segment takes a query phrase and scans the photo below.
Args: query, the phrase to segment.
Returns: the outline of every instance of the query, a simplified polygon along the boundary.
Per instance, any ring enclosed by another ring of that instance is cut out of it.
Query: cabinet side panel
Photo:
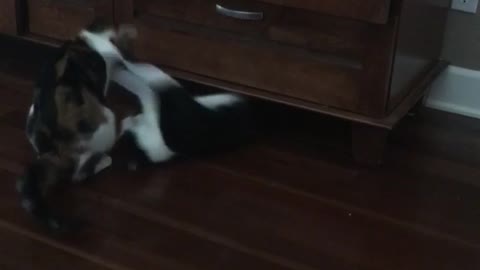
[[[17,23],[16,4],[17,0],[3,0],[1,1],[0,2],[0,33],[12,34],[16,34],[17,32]]]
[[[389,111],[393,110],[409,93],[413,85],[421,79],[436,62],[440,58],[446,21],[448,12],[449,0],[404,0],[400,16],[400,22],[397,45],[394,62],[388,106]]]

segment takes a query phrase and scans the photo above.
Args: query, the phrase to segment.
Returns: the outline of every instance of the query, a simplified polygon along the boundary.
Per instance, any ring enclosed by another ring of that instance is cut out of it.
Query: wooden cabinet
[[[396,28],[395,19],[385,24],[376,24],[344,17],[322,16],[311,10],[316,9],[342,14],[344,5],[334,1],[333,6],[320,2],[308,5],[303,9],[286,6],[287,2],[276,4],[266,3],[275,1],[220,1],[223,7],[245,11],[258,12],[262,14],[263,20],[238,20],[217,13],[216,6],[219,2],[215,0],[166,0],[154,1],[145,0],[131,2],[129,9],[133,11],[130,16],[120,20],[132,21],[138,26],[140,34],[137,44],[137,56],[182,71],[227,83],[252,88],[248,92],[262,96],[266,94],[288,99],[295,99],[314,108],[325,106],[362,114],[375,116],[384,114],[385,106],[382,94],[387,83],[393,53]],[[361,13],[364,20],[374,18],[365,13]],[[383,1],[369,1],[381,5],[388,5]]]
[[[242,1],[220,0],[122,0],[115,11],[118,22],[134,22],[138,27],[140,32],[136,53],[140,58],[158,63],[179,77],[309,109],[352,121],[352,143],[355,156],[370,163],[379,163],[388,132],[421,99],[427,86],[446,65],[439,58],[449,0],[354,0],[344,1],[274,0]],[[227,10],[227,14],[218,9],[218,5]]]
[[[17,18],[16,9],[16,0],[4,0],[0,2],[0,33],[9,34],[17,34]]]
[[[29,33],[36,35],[59,39],[65,39],[70,38],[96,18],[102,18],[113,23],[112,0],[27,0],[28,27]]]
[[[320,0],[322,1],[314,0],[261,0],[261,1],[284,6],[297,8],[306,9],[325,14],[343,17],[363,20],[376,23],[385,23],[388,21],[390,8],[390,0],[345,0],[341,1],[335,0]]]
[[[352,143],[357,157],[376,163],[380,160],[387,132],[421,99],[427,86],[446,65],[439,58],[448,4],[449,0],[321,0],[89,0],[64,1],[56,0],[29,0],[24,2],[27,34],[58,39],[67,38],[95,17],[101,17],[116,23],[134,23],[140,31],[134,54],[141,59],[158,64],[174,75],[185,79],[312,110],[352,121]]]
[[[142,1],[149,3],[138,7],[135,23],[139,29],[139,39],[137,43],[137,56],[170,67],[212,78],[254,88],[258,90],[317,104],[333,106],[353,111],[367,111],[374,107],[360,102],[361,98],[369,102],[374,100],[363,96],[368,94],[362,82],[366,76],[364,66],[369,59],[363,59],[363,50],[378,44],[371,44],[375,37],[376,26],[372,27],[361,22],[340,20],[330,17],[322,17],[310,11],[288,8],[286,13],[284,7],[260,3],[250,5],[250,10],[262,10],[265,20],[246,22],[229,18],[216,13],[214,0],[176,0],[174,5],[169,5],[168,1]]]
[[[96,18],[101,18],[107,22],[113,23],[113,0],[6,0],[6,2],[0,4],[0,31],[39,40],[47,39],[64,40],[72,37],[82,28]]]

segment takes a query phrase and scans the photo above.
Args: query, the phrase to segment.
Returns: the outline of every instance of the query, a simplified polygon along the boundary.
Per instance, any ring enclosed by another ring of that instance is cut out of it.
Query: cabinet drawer
[[[263,19],[256,21],[240,20],[219,14],[216,10],[216,0],[137,0],[135,6],[135,12],[138,18],[150,17],[167,19],[180,23],[190,24],[209,31],[227,35],[231,35],[238,39],[246,41],[263,41],[290,46],[300,47],[314,52],[331,54],[341,57],[351,58],[352,61],[361,61],[366,47],[368,46],[376,32],[384,32],[385,26],[327,16],[322,16],[315,12],[264,3],[259,1],[244,0],[240,1],[229,1],[229,7],[235,7],[239,9],[263,12]]]
[[[262,0],[255,1],[249,0],[218,0],[212,1],[208,0],[204,1],[200,0],[161,0],[157,1],[145,0],[137,0],[135,4],[136,8],[142,10],[150,9],[151,12],[159,15],[186,19],[194,21],[202,20],[205,23],[213,23],[211,16],[204,16],[207,15],[218,5],[231,10],[251,12],[261,12],[265,14],[264,19],[264,24],[268,24],[269,20],[280,12],[288,12],[283,7],[292,8],[296,8],[316,12],[321,14],[356,19],[368,22],[375,23],[385,24],[388,20],[390,12],[390,0],[344,0],[340,1],[336,0]],[[225,27],[235,27],[235,23],[227,22]],[[214,24],[218,27],[223,25]]]
[[[343,59],[322,55],[317,55],[301,50],[259,42],[239,42],[226,36],[180,27],[178,25],[154,24],[143,22],[139,26],[139,39],[136,44],[136,53],[139,58],[155,62],[162,65],[216,79],[248,86],[253,88],[324,105],[355,111],[358,104],[362,86],[362,77],[363,71],[361,66]]]
[[[230,1],[241,8],[263,12],[263,20],[242,20],[218,14],[215,0],[138,0],[135,4],[135,15],[132,20],[139,28],[139,39],[137,45],[136,54],[145,60],[180,70],[222,81],[250,87],[267,92],[313,103],[366,114],[376,113],[383,107],[382,98],[385,94],[388,69],[395,35],[395,25],[390,22],[386,24],[377,24],[340,17],[321,15],[317,12],[267,3],[260,1]],[[372,98],[372,92],[379,93]]]
[[[16,13],[16,5],[15,0],[4,0],[0,4],[0,33],[15,34],[16,34],[17,30]]]
[[[256,1],[249,0],[235,1],[228,1],[228,7],[237,9],[262,12],[263,16],[261,20],[252,21],[235,19],[220,15],[216,10],[217,0],[137,0],[135,4],[135,10],[137,14],[146,14],[200,25],[217,29],[227,30],[238,33],[253,35],[258,35],[265,31],[265,28],[269,26],[273,21],[277,19],[281,12],[281,7],[277,5],[273,5]]]
[[[390,11],[390,0],[259,0],[261,1],[286,6],[306,9],[326,14],[357,19],[375,23],[386,23],[388,19]]]
[[[107,21],[113,22],[112,2],[108,0],[84,0],[80,1],[76,0],[27,0],[28,14],[28,29],[30,33],[55,39],[62,40],[71,38],[80,30],[90,23],[96,18],[101,18]]]

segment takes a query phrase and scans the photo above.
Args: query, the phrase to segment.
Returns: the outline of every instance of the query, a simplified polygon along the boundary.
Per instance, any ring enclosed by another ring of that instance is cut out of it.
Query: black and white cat
[[[179,155],[189,156],[211,152],[240,143],[249,133],[247,108],[245,100],[239,96],[231,94],[218,94],[194,97],[174,79],[153,65],[134,63],[125,60],[121,51],[115,44],[122,44],[124,40],[133,36],[133,28],[120,28],[120,30],[107,29],[99,31],[83,30],[73,42],[68,42],[59,50],[59,54],[48,64],[37,82],[34,92],[34,99],[27,118],[27,136],[37,154],[37,158],[27,168],[17,187],[21,195],[23,207],[50,230],[59,231],[65,230],[67,222],[52,212],[45,202],[48,194],[59,182],[71,180],[79,181],[96,174],[113,163],[108,153],[116,142],[129,146],[133,153],[128,161],[132,168],[138,163],[158,163],[168,161]],[[121,132],[117,134],[115,113],[107,106],[106,100],[110,81],[115,82],[136,96],[141,106],[141,113],[129,116],[121,121]],[[84,44],[89,45],[82,50],[74,46]]]
[[[84,33],[83,37],[89,45],[106,58],[118,58],[123,65],[116,65],[112,71],[111,80],[136,96],[141,104],[141,114],[129,116],[122,120],[121,127],[120,143],[133,145],[135,150],[129,167],[135,167],[136,162],[157,163],[168,161],[178,155],[187,156],[209,153],[230,147],[245,141],[251,132],[247,101],[239,95],[227,93],[198,96],[192,96],[180,83],[158,68],[152,65],[143,63],[133,63],[124,59],[120,52],[108,38],[94,33]]]
[[[194,97],[169,77],[165,77],[163,83],[150,86],[141,77],[127,70],[118,70],[112,74],[112,80],[138,96],[142,110],[140,114],[128,117],[122,120],[120,142],[133,144],[136,149],[134,159],[130,161],[130,167],[134,166],[136,162],[151,163],[158,163],[168,161],[177,155],[190,156],[209,153],[230,147],[241,142],[246,138],[249,130],[248,123],[248,115],[245,100],[239,96],[231,94],[216,94]],[[152,70],[156,67],[147,67]]]

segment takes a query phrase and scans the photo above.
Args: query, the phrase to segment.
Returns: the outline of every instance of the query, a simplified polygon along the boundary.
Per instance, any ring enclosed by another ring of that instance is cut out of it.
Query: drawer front
[[[280,14],[281,10],[280,6],[268,4],[257,1],[248,0],[236,1],[229,1],[229,5],[224,5],[224,7],[246,11],[254,11],[263,13],[263,19],[251,21],[235,19],[225,16],[219,14],[216,8],[218,1],[214,0],[137,0],[135,3],[135,9],[136,13],[145,14],[196,24],[217,29],[228,30],[228,31],[242,34],[257,35],[263,32]]]
[[[271,13],[276,9],[277,11],[284,7],[301,9],[316,12],[321,14],[355,19],[373,23],[383,24],[387,23],[390,14],[391,0],[344,0],[340,1],[336,0],[261,0],[257,1],[245,0],[218,0],[214,1],[188,0],[189,1],[181,0],[177,1],[173,0],[160,0],[158,4],[154,5],[150,5],[152,1],[144,0],[137,0],[135,6],[143,8],[147,5],[154,9],[151,11],[173,17],[180,17],[189,14],[195,18],[213,5],[219,5],[228,9],[239,11],[256,12],[266,12]],[[196,4],[197,9],[187,9]],[[207,23],[210,18],[203,18]]]
[[[28,10],[28,29],[31,34],[47,37],[60,40],[69,39],[75,36],[77,32],[93,21],[97,17],[113,22],[113,11],[111,1],[107,0],[70,0],[66,1],[56,0],[29,0],[27,4]]]
[[[0,33],[15,34],[16,34],[17,30],[16,13],[16,7],[15,0],[4,0],[0,2]]]
[[[386,23],[388,19],[390,11],[390,0],[262,0],[260,1],[297,8],[302,8],[326,14],[357,19],[375,23]]]
[[[230,35],[237,39],[245,41],[262,41],[289,46],[299,47],[321,53],[327,53],[347,58],[351,61],[358,62],[362,60],[365,49],[369,44],[371,38],[379,28],[383,28],[383,26],[325,16],[321,16],[315,12],[269,4],[257,1],[246,0],[238,1],[230,1],[229,7],[234,7],[246,11],[260,12],[264,15],[262,20],[249,21],[232,18],[218,13],[216,9],[217,0],[137,0],[134,8],[138,18],[161,18],[182,24],[188,24],[199,29],[203,29],[207,32],[213,32],[225,35]]]
[[[147,1],[136,1],[134,21],[139,28],[139,37],[135,53],[142,59],[165,66],[226,82],[243,85],[287,97],[355,112],[367,114],[384,106],[376,98],[381,99],[385,90],[381,81],[386,77],[377,72],[379,65],[372,69],[369,61],[377,61],[383,58],[382,54],[390,54],[385,50],[375,50],[371,48],[388,47],[378,43],[379,40],[390,40],[381,35],[394,35],[389,26],[329,16],[322,16],[315,12],[254,1],[242,1],[248,7],[263,11],[264,20],[252,21],[239,20],[218,14],[215,9],[216,1],[208,0],[167,0]],[[387,63],[384,68],[379,68],[388,72]],[[373,52],[376,56],[370,57]]]
[[[351,110],[355,110],[361,85],[359,80],[362,74],[361,70],[345,65],[330,64],[328,59],[317,59],[310,54],[300,51],[295,51],[280,47],[262,46],[257,44],[239,43],[234,40],[209,36],[197,35],[176,29],[145,25],[140,25],[139,30],[140,38],[137,43],[136,53],[139,58],[154,62],[163,65],[217,79],[244,85],[263,90],[320,104]],[[146,37],[156,37],[154,40]]]

